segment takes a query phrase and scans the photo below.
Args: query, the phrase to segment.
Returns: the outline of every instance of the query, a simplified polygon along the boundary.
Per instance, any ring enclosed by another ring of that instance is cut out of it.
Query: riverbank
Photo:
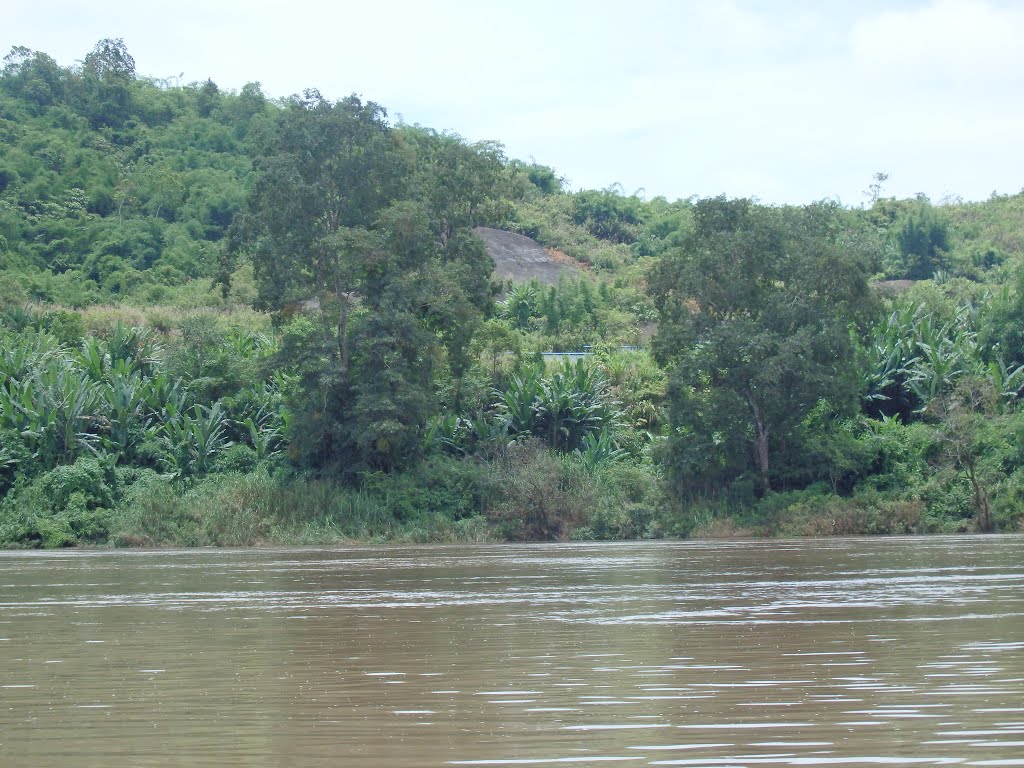
[[[618,540],[675,538],[749,538],[960,533],[979,530],[968,503],[954,507],[956,485],[944,496],[919,494],[916,498],[869,492],[843,497],[819,488],[768,495],[751,505],[708,504],[683,506],[668,499],[652,469],[624,463],[590,467],[571,457],[558,457],[527,442],[488,462],[438,457],[406,473],[368,475],[355,487],[333,480],[300,476],[266,461],[247,471],[226,471],[187,481],[145,469],[112,467],[92,457],[47,472],[12,492],[0,508],[0,546],[5,548],[262,546],[267,545],[334,545],[344,543],[471,543],[560,540]],[[997,531],[1022,531],[1022,512],[1001,506],[995,515]]]

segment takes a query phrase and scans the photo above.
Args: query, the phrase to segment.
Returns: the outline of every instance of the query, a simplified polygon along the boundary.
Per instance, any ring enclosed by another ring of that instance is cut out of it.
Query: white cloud
[[[907,83],[928,87],[940,87],[948,83],[985,90],[997,84],[1019,83],[1024,75],[1024,8],[1017,6],[1002,6],[983,0],[938,0],[931,4],[917,8],[886,12],[859,21],[851,35],[851,51],[854,65],[875,81],[895,76]]]

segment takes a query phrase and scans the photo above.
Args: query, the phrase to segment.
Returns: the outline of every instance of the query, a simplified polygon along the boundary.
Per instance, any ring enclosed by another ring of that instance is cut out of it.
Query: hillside
[[[1024,517],[1024,251],[1024,194],[967,204],[881,198],[860,209],[827,202],[768,207],[749,199],[646,200],[618,189],[569,191],[553,169],[508,158],[499,144],[389,121],[385,107],[354,96],[331,102],[312,89],[285,99],[267,98],[256,83],[228,93],[211,81],[180,86],[141,77],[121,40],[103,40],[75,67],[59,67],[47,54],[14,48],[0,73],[0,545],[304,543],[348,539],[477,540],[1018,530]],[[542,353],[586,349],[586,360],[545,363]],[[906,289],[873,293],[872,282]]]

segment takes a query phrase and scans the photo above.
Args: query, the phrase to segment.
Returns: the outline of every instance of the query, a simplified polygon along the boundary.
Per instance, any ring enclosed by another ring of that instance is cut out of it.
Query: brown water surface
[[[521,765],[831,766],[920,765],[1024,766],[1024,536],[750,542],[324,549],[0,553],[0,764],[20,766],[311,765],[386,767]]]

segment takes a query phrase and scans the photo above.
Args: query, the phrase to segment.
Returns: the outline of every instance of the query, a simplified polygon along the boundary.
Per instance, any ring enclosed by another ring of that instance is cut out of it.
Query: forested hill
[[[508,158],[500,144],[389,121],[385,107],[353,97],[331,102],[315,90],[283,98],[267,96],[255,82],[233,93],[209,81],[184,85],[140,76],[122,40],[102,40],[75,66],[61,67],[46,53],[15,47],[3,60],[0,91],[0,543],[26,545],[107,542],[243,543],[264,538],[408,536],[533,538],[796,532],[967,530],[1018,526],[1024,481],[1018,396],[1024,384],[1023,193],[974,203],[887,198],[881,173],[855,208],[830,201],[776,208],[747,200],[646,200],[618,189],[570,191],[554,169]],[[498,281],[484,232],[530,236],[570,270],[513,271],[518,282]],[[199,490],[222,499],[238,518],[211,518],[194,506]],[[544,363],[541,352],[586,352],[578,362]],[[901,281],[898,296],[885,292],[886,281]]]
[[[107,40],[85,55],[80,66],[63,69],[46,54],[16,47],[5,57],[0,90],[0,264],[6,273],[0,292],[6,301],[31,300],[78,306],[124,299],[159,301],[188,280],[214,277],[222,264],[226,232],[237,214],[245,208],[257,158],[267,155],[279,119],[309,99],[269,99],[254,82],[237,92],[223,92],[212,80],[183,86],[139,76],[123,42]],[[448,158],[433,158],[442,189],[420,191],[425,195],[458,195],[460,185],[473,184],[482,201],[467,213],[473,223],[518,231],[602,268],[614,270],[671,247],[690,223],[691,201],[641,200],[613,188],[568,194],[552,169],[506,160],[499,144],[467,145],[456,138],[417,127],[401,126],[392,130],[408,155],[429,145],[447,146]],[[880,278],[930,278],[935,271],[977,279],[988,277],[993,268],[1020,256],[1024,201],[1019,195],[972,204],[933,205],[924,199],[898,201],[879,197],[869,210],[854,216],[885,232],[872,268]]]

